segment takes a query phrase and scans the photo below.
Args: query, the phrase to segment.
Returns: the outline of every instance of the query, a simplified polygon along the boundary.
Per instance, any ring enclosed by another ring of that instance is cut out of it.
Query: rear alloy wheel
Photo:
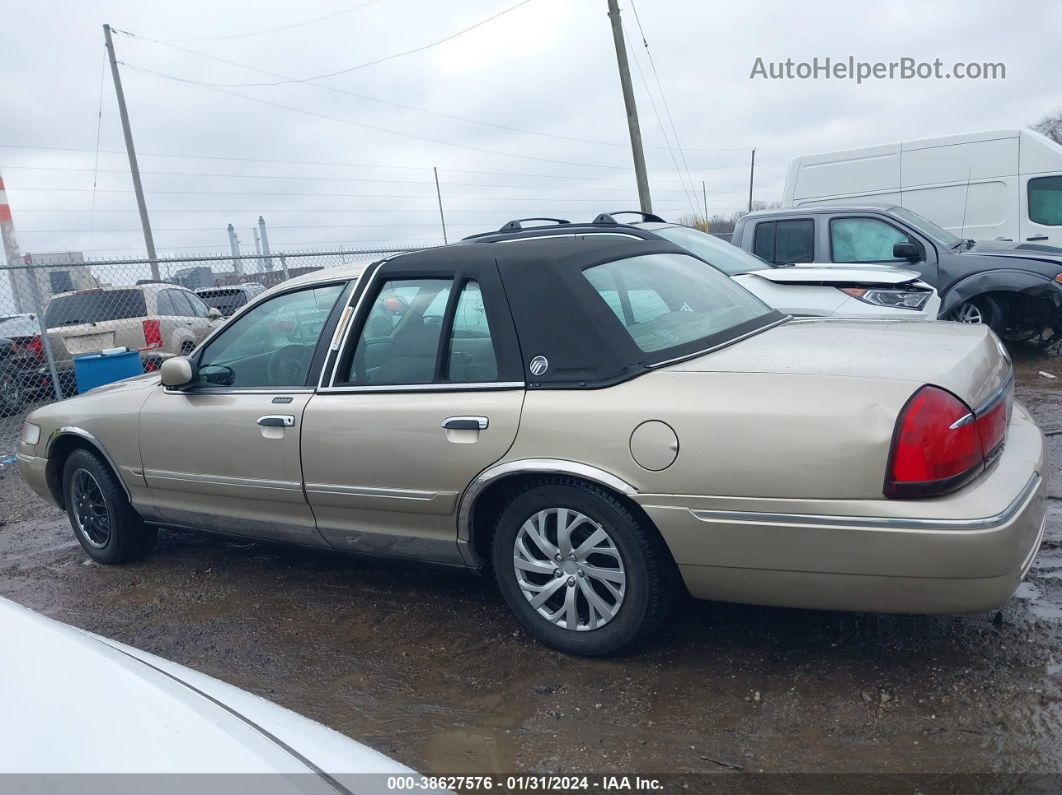
[[[64,498],[70,522],[76,537],[90,557],[100,563],[121,564],[141,558],[153,547],[157,536],[156,528],[146,526],[130,504],[116,476],[107,464],[96,454],[83,448],[73,452],[66,461],[63,472]]]
[[[947,317],[951,320],[962,323],[987,325],[999,334],[1003,331],[1004,310],[1000,302],[989,296],[983,296],[963,302],[953,310]]]
[[[506,602],[526,628],[545,643],[566,652],[594,656],[617,652],[647,638],[670,609],[676,590],[676,577],[669,554],[653,528],[649,528],[609,491],[579,481],[560,479],[538,483],[515,497],[502,512],[494,540],[493,561],[495,576]]]
[[[9,372],[0,372],[0,417],[8,417],[17,414],[22,407],[22,392],[19,381],[15,375]]]

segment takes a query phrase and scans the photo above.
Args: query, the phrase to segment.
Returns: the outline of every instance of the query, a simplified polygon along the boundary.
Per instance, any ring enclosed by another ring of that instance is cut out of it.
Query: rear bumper
[[[1043,437],[1025,410],[1016,404],[1006,448],[988,472],[960,491],[944,497],[925,500],[816,501],[814,512],[795,512],[792,500],[773,507],[758,499],[756,510],[723,509],[714,498],[667,499],[661,495],[641,495],[638,499],[667,542],[690,592],[697,598],[803,608],[884,612],[925,613],[977,612],[997,606],[1010,597],[1035,558],[1044,531],[1046,486]]]

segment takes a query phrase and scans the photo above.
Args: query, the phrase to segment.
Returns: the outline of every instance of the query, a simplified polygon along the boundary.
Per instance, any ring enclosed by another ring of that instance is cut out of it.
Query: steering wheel
[[[267,367],[267,373],[272,384],[288,386],[301,386],[306,376],[312,355],[312,348],[306,345],[290,344],[276,350],[270,358]]]

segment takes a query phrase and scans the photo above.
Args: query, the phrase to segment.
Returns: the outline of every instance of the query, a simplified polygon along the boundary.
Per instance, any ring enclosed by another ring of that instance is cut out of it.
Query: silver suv
[[[221,315],[219,310],[209,307],[193,292],[183,287],[167,283],[149,283],[131,286],[101,287],[58,294],[52,297],[44,314],[50,346],[63,390],[67,394],[74,391],[73,357],[98,352],[120,346],[140,352],[147,372],[153,370],[169,355],[187,355],[212,331]]]

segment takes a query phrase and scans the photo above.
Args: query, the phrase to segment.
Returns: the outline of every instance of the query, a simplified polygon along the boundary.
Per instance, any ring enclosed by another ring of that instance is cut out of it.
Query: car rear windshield
[[[246,295],[244,291],[237,289],[220,289],[216,290],[197,292],[197,294],[209,307],[216,308],[224,313],[229,310],[233,310],[243,305],[246,301]]]
[[[59,326],[97,323],[116,320],[145,317],[147,313],[143,291],[136,289],[126,290],[105,290],[56,296],[51,299],[45,313],[46,326],[50,328]]]
[[[683,226],[672,226],[651,229],[654,233],[699,257],[730,276],[743,274],[772,267],[769,263],[729,243],[699,230]]]
[[[675,253],[656,253],[627,258],[589,267],[582,273],[612,311],[640,350],[648,354],[686,346],[703,341],[705,349],[740,335],[742,329],[759,319],[768,320],[777,314],[752,294],[717,270],[705,267],[703,262],[688,255]]]

